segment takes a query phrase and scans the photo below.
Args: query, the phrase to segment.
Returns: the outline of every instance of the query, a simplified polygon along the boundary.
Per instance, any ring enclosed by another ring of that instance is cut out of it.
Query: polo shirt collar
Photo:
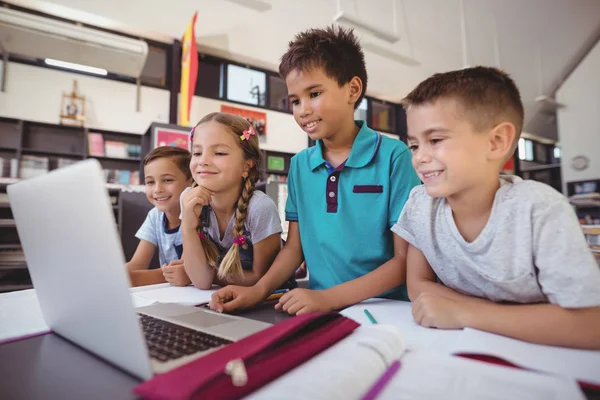
[[[355,124],[360,128],[352,146],[350,155],[345,163],[345,167],[360,168],[365,166],[375,157],[381,141],[381,135],[369,128],[364,121],[355,121]],[[323,146],[322,140],[318,139],[316,144],[311,150],[309,162],[312,171],[325,163],[323,156],[322,146]]]

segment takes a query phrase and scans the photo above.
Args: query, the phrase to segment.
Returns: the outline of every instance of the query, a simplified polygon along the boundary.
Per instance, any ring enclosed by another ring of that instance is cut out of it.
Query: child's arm
[[[150,285],[161,283],[165,283],[166,281],[164,277],[161,269],[154,269],[152,270],[142,270],[130,271],[129,275],[132,287]]]
[[[416,322],[426,327],[457,329],[469,327],[532,342],[551,345],[587,348],[600,348],[600,307],[576,309],[564,309],[559,306],[550,304],[518,305],[509,305],[497,304],[491,301],[461,294],[447,287],[435,282],[435,275],[421,251],[409,244],[407,275],[407,284],[409,296],[413,304],[413,315]]]
[[[413,315],[416,322],[424,326],[447,329],[458,329],[469,327],[540,344],[592,349],[600,349],[600,307],[569,309],[552,304],[510,305],[498,304],[491,302],[463,302],[432,294],[424,293],[413,303]]]
[[[182,241],[184,250],[182,258],[185,260],[184,265],[185,272],[195,287],[202,289],[211,289],[216,273],[215,269],[210,266],[207,261],[203,246],[197,232],[198,220],[204,206],[208,205],[212,196],[212,192],[201,186],[197,186],[183,193],[182,198],[182,221],[181,225]]]
[[[224,281],[221,281],[215,277],[215,283],[222,286],[229,285],[251,286],[257,283],[265,274],[275,259],[281,248],[281,233],[277,233],[271,235],[268,237],[253,245],[253,254],[252,269],[244,271],[242,277],[233,277]]]
[[[477,301],[488,302],[490,301],[462,294],[456,291],[436,282],[436,276],[429,263],[421,251],[408,243],[407,268],[407,276],[406,280],[409,299],[414,302],[418,298],[421,293],[428,293],[445,297],[451,299],[461,301]]]
[[[147,270],[154,255],[156,248],[156,246],[150,242],[145,240],[140,240],[140,241],[132,258],[129,262],[126,263],[127,271]]]
[[[588,248],[580,227],[572,209],[563,197],[533,212],[534,227],[532,238],[538,283],[551,304],[508,305],[482,301],[459,301],[436,294],[422,292],[413,303],[413,316],[418,323],[425,326],[452,329],[470,327],[524,340],[543,344],[594,349],[600,349],[600,270]],[[547,196],[557,196],[553,191]]]
[[[296,289],[283,296],[276,308],[280,308],[291,314],[302,314],[307,312],[336,310],[382,294],[403,284],[406,276],[406,252],[408,243],[394,234],[394,256],[388,261],[369,273],[353,280],[321,291],[301,289]]]
[[[235,286],[228,286],[218,291],[213,295],[210,303],[210,307],[215,310],[221,312],[230,312],[237,309],[252,307],[267,297],[289,279],[304,259],[299,233],[298,223],[290,220],[289,225],[287,241],[264,276],[253,286],[249,287]]]

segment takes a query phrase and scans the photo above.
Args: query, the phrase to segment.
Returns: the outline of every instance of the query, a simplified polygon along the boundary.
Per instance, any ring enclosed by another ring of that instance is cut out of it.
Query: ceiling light
[[[78,71],[85,72],[93,74],[106,76],[108,73],[106,69],[99,68],[73,63],[57,60],[49,58],[45,58],[45,63],[49,65]]]
[[[235,3],[244,7],[252,9],[259,12],[264,12],[269,10],[273,7],[268,2],[260,0],[227,0],[233,3]]]
[[[422,64],[415,59],[398,53],[378,45],[373,43],[367,42],[362,42],[361,45],[363,49],[379,55],[386,58],[399,62],[408,66],[418,66]]]
[[[333,18],[333,22],[336,22],[354,27],[364,30],[381,39],[385,41],[390,43],[394,43],[400,40],[400,36],[394,33],[387,32],[382,30],[363,21],[355,17],[340,11]]]

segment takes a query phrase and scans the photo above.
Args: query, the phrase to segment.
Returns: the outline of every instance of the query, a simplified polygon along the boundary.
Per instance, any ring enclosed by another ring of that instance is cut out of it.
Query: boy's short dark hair
[[[191,154],[188,150],[173,146],[161,146],[156,148],[146,155],[143,161],[144,166],[157,159],[162,158],[171,158],[177,166],[185,175],[187,180],[193,179],[190,168]]]
[[[367,74],[364,55],[358,40],[352,29],[346,29],[334,26],[329,26],[324,29],[311,29],[296,35],[290,43],[286,52],[281,58],[279,73],[284,80],[292,70],[304,71],[314,68],[322,68],[326,75],[332,79],[336,80],[339,86],[345,85],[352,80],[355,76],[361,79],[363,85],[362,92],[356,102],[354,108],[359,106],[366,92],[367,84]]]
[[[515,83],[508,74],[496,68],[480,66],[447,72],[435,74],[421,83],[403,99],[402,103],[407,110],[411,106],[416,106],[433,102],[441,98],[455,99],[461,104],[469,120],[477,130],[484,130],[492,127],[503,120],[507,120],[515,126],[516,132],[513,148],[516,147],[523,125],[524,111],[519,91]]]

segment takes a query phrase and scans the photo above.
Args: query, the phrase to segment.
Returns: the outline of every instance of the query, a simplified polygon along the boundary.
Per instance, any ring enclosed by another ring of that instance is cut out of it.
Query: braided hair
[[[204,231],[202,217],[200,217],[198,228],[206,258],[209,264],[216,269],[218,278],[224,280],[231,277],[239,277],[243,275],[243,271],[240,258],[240,247],[244,246],[238,238],[243,237],[249,203],[259,177],[261,154],[257,134],[247,136],[246,140],[241,140],[245,131],[251,128],[251,124],[243,117],[223,112],[213,112],[201,119],[197,126],[210,121],[218,122],[228,128],[230,132],[236,136],[236,142],[243,151],[245,160],[252,160],[249,171],[241,177],[242,181],[240,196],[236,205],[233,235],[236,239],[231,247],[218,266],[219,252],[216,246]],[[197,186],[196,181],[192,186]]]

